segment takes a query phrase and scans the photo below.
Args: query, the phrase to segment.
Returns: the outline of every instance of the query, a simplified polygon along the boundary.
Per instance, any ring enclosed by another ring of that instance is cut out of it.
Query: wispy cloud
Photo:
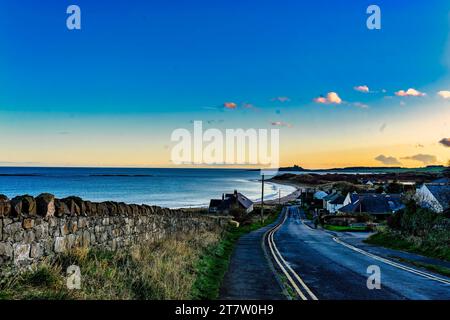
[[[376,157],[375,156],[375,161],[376,160],[386,165],[401,165],[401,164],[397,159],[397,158],[390,156],[380,155]]]
[[[450,91],[444,90],[443,91],[439,91],[437,94],[441,97],[445,99],[450,99]]]
[[[274,126],[278,126],[291,128],[292,126],[292,124],[280,121],[274,121],[270,123],[272,124],[270,125]]]
[[[359,108],[364,109],[368,109],[369,107],[369,105],[359,102],[355,102],[350,105],[352,105]]]
[[[208,119],[210,120],[203,120],[203,122],[208,124],[210,125],[216,123],[222,123],[225,121],[222,119],[217,119],[219,120],[212,119]],[[197,120],[189,120],[189,123],[192,124],[196,121],[199,121]]]
[[[406,157],[402,157],[402,159],[411,160],[413,160],[421,162],[425,165],[432,164],[437,162],[437,160],[436,156],[427,154],[417,154],[415,155]]]
[[[361,85],[359,86],[355,86],[353,89],[360,92],[365,93],[369,93],[370,91],[368,86],[366,85]]]
[[[254,104],[248,103],[243,103],[242,106],[244,109],[248,109],[254,111],[260,111],[260,108],[256,107]]]
[[[396,92],[395,93],[396,96],[406,97],[407,96],[411,96],[416,97],[425,96],[426,94],[417,90],[413,88],[410,88],[405,91],[406,90],[400,90]]]
[[[450,138],[444,138],[440,140],[439,143],[446,147],[450,147]]]
[[[379,130],[380,132],[384,132],[385,128],[386,130],[387,125],[388,124],[384,123],[380,126]]]
[[[284,96],[278,96],[280,97],[275,97],[271,99],[271,101],[275,101],[282,102],[282,103],[291,101],[292,100],[288,97]]]
[[[325,104],[341,104],[342,102],[342,100],[336,92],[330,92],[325,96],[321,96],[314,99],[314,100],[316,103]]]

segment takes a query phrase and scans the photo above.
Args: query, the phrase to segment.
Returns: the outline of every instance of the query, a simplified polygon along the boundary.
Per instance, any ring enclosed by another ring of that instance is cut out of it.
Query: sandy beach
[[[278,198],[267,200],[264,201],[264,204],[272,205],[279,204],[285,204],[291,201],[293,201],[297,199],[301,193],[302,186],[297,185],[292,183],[284,182],[280,182],[278,181],[274,182],[268,181],[268,182],[277,184],[290,186],[295,188],[295,191],[287,195],[280,198]],[[255,204],[259,204],[261,203],[260,199],[259,201],[255,201]]]

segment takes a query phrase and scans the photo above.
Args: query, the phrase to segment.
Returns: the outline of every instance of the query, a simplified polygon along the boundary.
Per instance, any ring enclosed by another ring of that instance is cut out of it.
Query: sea
[[[154,205],[172,208],[203,207],[208,206],[210,198],[221,198],[222,193],[230,193],[237,190],[252,200],[257,201],[261,199],[261,177],[259,171],[240,169],[201,169],[173,168],[81,168],[41,167],[0,167],[0,193],[10,197],[26,194],[36,196],[45,192],[53,194],[59,198],[70,196],[77,196],[89,201],[115,201],[129,203]],[[273,199],[287,195],[295,191],[294,187],[267,182],[264,186],[265,192],[264,196],[265,200]]]

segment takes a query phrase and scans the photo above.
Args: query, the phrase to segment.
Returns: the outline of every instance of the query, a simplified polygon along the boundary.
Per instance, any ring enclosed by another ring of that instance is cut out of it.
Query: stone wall
[[[19,267],[29,265],[46,257],[75,248],[101,248],[115,251],[126,248],[134,244],[162,239],[170,235],[176,235],[203,230],[215,230],[220,231],[229,222],[229,217],[215,217],[182,210],[174,210],[154,206],[107,202],[97,203],[83,200],[77,197],[70,197],[62,199],[56,199],[52,194],[42,194],[35,198],[27,195],[16,197],[10,200],[6,196],[0,195],[0,265],[11,264]]]

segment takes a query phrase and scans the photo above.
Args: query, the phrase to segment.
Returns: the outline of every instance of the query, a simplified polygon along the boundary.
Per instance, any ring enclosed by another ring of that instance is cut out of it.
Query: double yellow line
[[[281,227],[287,219],[287,213],[284,213],[283,220],[277,225],[267,231],[264,236],[264,239],[266,239],[269,246],[270,252],[274,259],[277,264],[288,280],[289,282],[301,299],[306,300],[319,300],[316,296],[308,287],[301,278],[290,266],[285,260],[279,251],[274,240],[274,235]]]

